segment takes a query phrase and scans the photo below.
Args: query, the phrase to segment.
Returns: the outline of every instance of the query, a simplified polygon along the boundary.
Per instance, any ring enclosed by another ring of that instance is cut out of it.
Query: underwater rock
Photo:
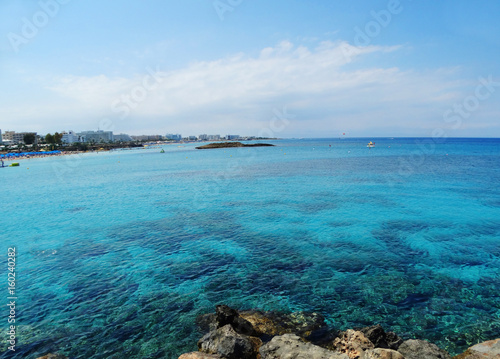
[[[379,324],[375,326],[367,327],[358,330],[361,332],[374,344],[375,348],[384,348],[388,349],[397,350],[403,342],[403,340],[393,332],[385,332],[383,328]]]
[[[455,359],[496,359],[500,358],[500,339],[483,342],[475,345],[469,348],[463,353],[452,358]]]
[[[259,338],[243,335],[236,332],[230,324],[228,324],[223,327],[208,333],[199,340],[198,345],[199,351],[210,354],[217,354],[227,359],[257,359],[258,350],[262,344],[262,342]]]
[[[218,355],[212,354],[208,354],[200,352],[194,352],[190,353],[183,354],[177,359],[222,359],[222,357]]]
[[[236,332],[246,335],[270,338],[274,336],[289,333],[293,333],[305,338],[311,337],[311,341],[318,340],[320,335],[329,335],[331,338],[332,333],[327,333],[322,329],[326,328],[326,324],[322,315],[312,312],[296,312],[292,313],[264,312],[256,310],[238,311],[226,305],[218,305],[216,308],[216,314],[211,313],[198,316],[196,320],[201,330],[206,331],[212,331],[225,325],[230,324]]]
[[[334,352],[328,350],[303,341],[300,337],[294,334],[285,334],[280,336],[275,336],[272,340],[261,347],[259,351],[262,359],[322,359],[349,359],[349,357],[345,354]]]
[[[287,327],[291,329],[292,333],[294,333],[300,336],[307,337],[311,335],[314,331],[326,326],[324,318],[321,314],[313,312],[295,312],[284,316]]]
[[[340,337],[334,340],[333,345],[339,352],[347,354],[348,358],[354,359],[363,358],[364,351],[368,349],[374,349],[375,347],[373,343],[367,338],[365,336],[362,332],[349,329],[342,333]]]
[[[69,358],[65,356],[60,354],[54,354],[50,353],[41,357],[36,358],[38,359],[67,359]]]
[[[451,359],[449,353],[433,344],[423,340],[417,340],[411,339],[404,342],[399,346],[398,351],[407,359]]]
[[[251,324],[258,337],[259,336],[273,336],[280,335],[286,333],[286,329],[275,321],[270,318],[263,313],[259,311],[241,311],[240,316]]]
[[[251,323],[257,336],[274,336],[289,333],[293,333],[305,338],[314,334],[314,332],[326,326],[323,316],[317,313],[312,312],[296,312],[288,314],[273,312],[249,311],[243,311],[239,313],[241,317]]]

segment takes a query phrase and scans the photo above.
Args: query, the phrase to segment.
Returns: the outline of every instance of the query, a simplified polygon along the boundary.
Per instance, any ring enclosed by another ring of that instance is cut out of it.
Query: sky
[[[367,137],[394,136],[500,137],[500,2],[496,0],[471,1],[463,0],[310,0],[105,0],[0,0],[0,130],[35,131],[41,134],[65,131],[106,130],[133,135],[179,133],[183,136],[205,134],[233,134],[270,137]]]

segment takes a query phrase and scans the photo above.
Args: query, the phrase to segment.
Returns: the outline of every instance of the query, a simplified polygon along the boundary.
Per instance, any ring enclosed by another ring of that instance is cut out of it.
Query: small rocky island
[[[271,144],[262,143],[248,144],[244,144],[240,142],[219,142],[217,143],[212,143],[205,145],[197,147],[195,148],[198,149],[206,149],[223,148],[244,147],[260,147],[275,146]]]

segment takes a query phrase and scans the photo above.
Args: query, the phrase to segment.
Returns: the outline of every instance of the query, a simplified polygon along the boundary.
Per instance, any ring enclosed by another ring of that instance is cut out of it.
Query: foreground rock
[[[399,347],[398,350],[406,359],[451,359],[451,357],[446,351],[441,349],[434,344],[421,340],[412,340],[414,339],[403,342]]]
[[[400,353],[394,350],[390,349],[378,348],[374,348],[376,349],[370,349],[364,352],[364,359],[405,359],[403,355]]]
[[[236,310],[231,308],[226,305],[216,305],[216,318],[217,328],[221,328],[229,324],[236,332],[245,335],[256,335],[254,328],[251,323],[241,316]]]
[[[290,333],[296,334],[311,341],[325,340],[333,334],[326,331],[326,324],[323,317],[319,313],[309,312],[279,313],[258,311],[254,310],[250,311],[237,311],[225,305],[217,305],[215,314],[212,313],[203,315],[197,318],[197,325],[204,331],[211,331],[230,323],[237,333],[261,337],[267,341],[275,336]],[[338,332],[334,330],[335,338]]]
[[[349,357],[345,354],[333,352],[331,351],[309,343],[304,342],[300,337],[294,334],[286,334],[274,337],[271,341],[260,348],[261,359],[340,359],[349,359]]]
[[[375,348],[374,344],[367,338],[365,336],[362,332],[350,329],[342,333],[341,337],[334,339],[333,346],[337,351],[341,353],[345,353],[349,358],[353,359],[357,359],[363,356],[365,350],[371,349]]]
[[[244,147],[262,147],[275,146],[271,144],[260,143],[250,144],[244,144],[240,142],[221,142],[219,143],[212,143],[205,145],[196,147],[196,149],[206,149],[223,148]]]
[[[223,359],[221,356],[212,354],[208,354],[200,352],[193,352],[191,353],[187,353],[182,355],[177,359]]]
[[[387,332],[379,325],[341,332],[328,328],[323,317],[317,313],[298,312],[289,314],[257,311],[238,311],[225,305],[218,305],[215,313],[200,316],[196,322],[207,332],[198,343],[199,352],[183,354],[179,359],[452,359],[449,353],[433,344],[423,340],[410,339],[405,341],[393,332]],[[500,339],[475,345],[453,359],[500,359]]]
[[[198,347],[200,351],[209,354],[217,354],[227,359],[256,359],[259,349],[263,342],[258,338],[240,334],[236,332],[230,324],[228,324],[223,327],[208,333],[199,340]]]
[[[373,326],[360,329],[360,330],[365,336],[367,338],[373,343],[376,348],[383,348],[395,350],[398,350],[399,346],[403,343],[403,340],[393,332],[385,332],[383,328],[379,325],[375,325],[377,326]]]
[[[500,359],[500,338],[495,340],[488,341],[481,343],[477,344],[473,346],[468,349],[463,353],[454,357],[453,359]]]

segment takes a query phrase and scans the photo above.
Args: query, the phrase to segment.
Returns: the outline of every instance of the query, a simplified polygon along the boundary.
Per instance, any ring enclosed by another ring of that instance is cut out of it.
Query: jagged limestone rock
[[[256,359],[259,348],[262,344],[262,342],[259,338],[243,335],[236,332],[230,324],[228,324],[223,327],[208,333],[199,340],[198,345],[199,351],[210,354],[217,354],[227,359]]]
[[[304,342],[300,337],[294,334],[286,334],[274,337],[271,341],[262,346],[259,351],[262,359],[349,359],[349,357],[345,354],[334,352],[312,344]]]
[[[351,359],[363,359],[363,354],[365,350],[371,349],[375,348],[374,344],[367,338],[365,336],[362,332],[349,329],[341,334],[340,337],[334,340],[333,345],[334,348],[341,353],[345,353]]]
[[[494,340],[483,342],[475,345],[469,348],[463,353],[452,358],[455,359],[500,359],[500,338]]]
[[[364,352],[364,354],[363,359],[405,359],[405,357],[400,353],[396,351],[391,349],[380,348],[376,348],[374,349],[369,349]]]
[[[183,354],[177,359],[223,359],[221,356],[213,354],[209,354],[200,352],[194,352],[190,353]]]
[[[416,340],[412,339],[404,342],[399,346],[398,351],[407,359],[451,359],[449,353],[433,344],[429,342],[422,340]]]

